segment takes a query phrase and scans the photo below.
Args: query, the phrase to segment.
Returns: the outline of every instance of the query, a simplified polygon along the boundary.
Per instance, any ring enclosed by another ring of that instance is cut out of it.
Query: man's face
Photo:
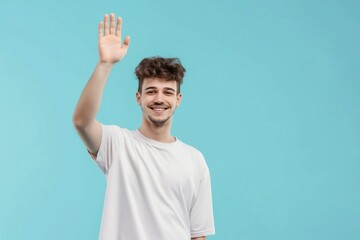
[[[182,96],[181,93],[177,94],[177,85],[176,81],[168,81],[164,79],[156,78],[146,78],[143,82],[141,93],[137,92],[136,96],[138,104],[141,106],[143,114],[143,118],[151,124],[158,126],[162,126],[166,124],[171,122],[172,115],[174,114],[175,110],[180,104]]]

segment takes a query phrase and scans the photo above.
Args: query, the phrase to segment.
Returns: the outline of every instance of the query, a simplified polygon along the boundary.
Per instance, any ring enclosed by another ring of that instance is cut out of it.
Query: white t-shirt
[[[202,155],[199,151],[177,139],[172,143],[163,143],[155,141],[144,136],[137,130],[132,131],[113,125],[102,125],[102,138],[97,157],[92,157],[106,176],[107,184],[99,240],[188,240],[193,237],[205,236],[215,234],[213,214],[210,175],[208,167]]]

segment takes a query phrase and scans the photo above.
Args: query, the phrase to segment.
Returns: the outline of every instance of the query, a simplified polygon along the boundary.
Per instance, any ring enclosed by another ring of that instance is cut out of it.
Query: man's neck
[[[139,130],[141,134],[142,134],[146,137],[156,141],[166,143],[170,143],[175,141],[175,138],[171,136],[171,121],[161,126],[156,126],[153,124],[148,123],[146,120],[143,120],[142,125]]]

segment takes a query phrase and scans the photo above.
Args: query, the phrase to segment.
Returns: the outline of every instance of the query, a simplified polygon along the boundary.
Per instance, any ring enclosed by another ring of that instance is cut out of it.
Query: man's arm
[[[201,237],[191,238],[191,240],[206,240],[206,237],[204,236]]]
[[[81,95],[73,114],[73,123],[78,133],[89,151],[95,155],[100,147],[102,132],[100,123],[95,119],[100,106],[104,88],[109,75],[114,64],[118,62],[126,55],[130,42],[130,38],[127,36],[124,41],[124,44],[121,43],[121,30],[122,20],[119,16],[115,25],[115,15],[110,13],[110,25],[109,22],[109,16],[105,13],[104,22],[100,22],[98,29],[98,37],[99,61],[93,73],[85,87]]]

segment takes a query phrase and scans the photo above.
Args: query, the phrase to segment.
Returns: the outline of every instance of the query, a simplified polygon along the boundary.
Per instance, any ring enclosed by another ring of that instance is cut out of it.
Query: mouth
[[[162,113],[168,109],[168,107],[164,106],[149,106],[150,109],[156,113]]]

